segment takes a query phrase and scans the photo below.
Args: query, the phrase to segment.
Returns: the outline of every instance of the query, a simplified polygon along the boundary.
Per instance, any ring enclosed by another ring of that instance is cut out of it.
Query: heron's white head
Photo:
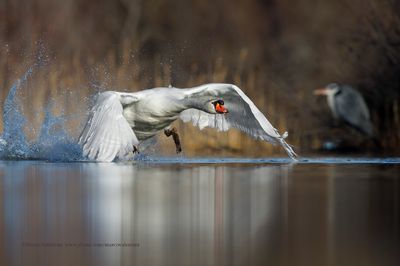
[[[328,96],[332,96],[340,92],[340,88],[339,84],[335,83],[330,83],[332,84],[329,84],[325,87],[318,89],[314,90],[314,95],[321,96],[319,95]]]

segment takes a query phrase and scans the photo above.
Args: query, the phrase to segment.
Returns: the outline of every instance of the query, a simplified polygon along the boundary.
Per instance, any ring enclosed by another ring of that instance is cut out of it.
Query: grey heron
[[[374,131],[373,126],[371,122],[369,110],[362,95],[355,89],[348,85],[342,84],[332,83],[321,89],[314,90],[314,95],[322,95],[327,97],[328,105],[335,119],[343,121],[363,134],[369,137],[374,138]]]

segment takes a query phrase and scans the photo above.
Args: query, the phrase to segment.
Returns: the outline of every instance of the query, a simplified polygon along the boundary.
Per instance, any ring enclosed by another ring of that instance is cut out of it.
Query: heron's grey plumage
[[[335,118],[342,120],[359,131],[366,135],[370,137],[374,137],[374,132],[372,123],[371,123],[369,110],[362,95],[355,89],[348,85],[340,84],[336,84],[329,84],[326,88],[332,92],[327,94],[328,100],[328,104]]]

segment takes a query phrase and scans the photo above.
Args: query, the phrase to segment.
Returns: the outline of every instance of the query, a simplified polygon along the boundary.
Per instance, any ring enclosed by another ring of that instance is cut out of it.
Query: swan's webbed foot
[[[170,129],[165,129],[164,132],[167,137],[170,137],[172,135],[176,148],[176,152],[179,153],[182,151],[182,150],[180,142],[179,136],[175,127],[174,127]]]

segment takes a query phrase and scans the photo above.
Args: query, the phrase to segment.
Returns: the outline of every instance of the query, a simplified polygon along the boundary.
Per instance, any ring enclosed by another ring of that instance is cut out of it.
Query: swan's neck
[[[195,109],[209,113],[212,113],[213,110],[209,110],[210,106],[209,105],[209,101],[210,101],[209,97],[200,96],[196,95],[196,96],[186,98],[184,101],[185,110],[186,109]]]
[[[209,113],[213,113],[214,110],[209,108],[211,107],[210,102],[213,98],[208,95],[204,95],[203,92],[203,88],[199,87],[195,87],[197,88],[193,88],[187,89],[185,98],[182,100],[184,108],[187,109],[195,109],[203,111]]]
[[[184,101],[185,110],[186,109],[196,109],[204,111],[204,105],[200,99],[196,98],[186,98]]]

